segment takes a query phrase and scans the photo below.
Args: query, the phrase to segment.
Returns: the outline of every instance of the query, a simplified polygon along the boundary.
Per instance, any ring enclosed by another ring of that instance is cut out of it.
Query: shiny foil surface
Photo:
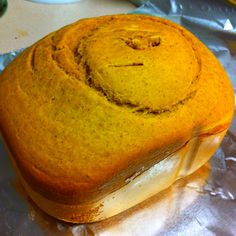
[[[210,162],[189,177],[179,180],[172,186],[135,207],[104,221],[91,224],[70,224],[59,221],[45,214],[28,198],[13,171],[2,140],[0,139],[0,236],[10,235],[17,236],[70,235],[78,236],[83,235],[120,235],[150,236],[157,235],[202,235],[206,236],[221,235],[230,236],[236,234],[236,114],[233,122],[222,143],[212,158]],[[134,13],[151,14],[167,18],[180,24],[187,28],[203,41],[218,58],[226,70],[232,82],[236,93],[236,9],[232,8],[217,1],[200,0],[196,1],[184,0],[172,0],[166,1],[160,0],[152,1],[132,0],[137,4],[145,3],[138,8]],[[0,55],[0,73],[21,51],[7,53],[9,54]]]

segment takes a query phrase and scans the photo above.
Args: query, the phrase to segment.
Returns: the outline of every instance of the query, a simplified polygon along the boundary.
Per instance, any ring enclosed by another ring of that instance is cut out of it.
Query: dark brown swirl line
[[[107,66],[109,67],[128,67],[137,66],[141,66],[145,65],[141,62],[132,62],[134,63],[124,64],[111,64]]]
[[[95,84],[92,78],[92,75],[91,70],[87,64],[85,65],[86,69],[86,82],[85,84],[102,96],[108,101],[116,105],[116,106],[128,108],[130,109],[132,113],[139,114],[155,115],[159,115],[163,113],[167,113],[176,110],[181,106],[194,97],[196,93],[196,90],[192,91],[188,94],[187,94],[185,98],[172,105],[170,108],[166,109],[152,109],[148,107],[140,107],[140,105],[132,103],[133,102],[127,101],[121,101],[115,97],[107,94],[107,92],[100,86]]]
[[[35,68],[35,55],[37,47],[35,46],[31,49],[30,60],[30,67],[32,71],[33,71],[37,70]]]
[[[86,72],[85,85],[92,89],[100,96],[104,98],[109,102],[117,106],[126,108],[130,109],[131,112],[135,114],[141,115],[142,114],[154,116],[159,115],[177,110],[178,109],[188,101],[194,97],[196,93],[196,91],[192,91],[183,99],[172,105],[170,108],[166,109],[152,109],[148,107],[140,107],[140,105],[131,103],[130,101],[121,101],[115,97],[113,96],[114,97],[109,96],[105,90],[100,86],[96,85],[93,80],[91,70],[89,66],[85,61],[83,65],[85,72]],[[69,78],[74,79],[79,79],[75,77],[72,74],[67,72],[58,62],[52,55],[52,59],[59,69],[65,73]],[[143,66],[143,63],[139,63],[136,65],[131,65],[133,64],[125,65],[118,65],[118,67],[127,66]],[[55,47],[52,48],[55,50]],[[117,66],[115,65],[110,65],[113,66]]]

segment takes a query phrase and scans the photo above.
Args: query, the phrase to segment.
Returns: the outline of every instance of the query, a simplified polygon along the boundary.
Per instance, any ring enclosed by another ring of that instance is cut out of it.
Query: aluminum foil
[[[236,116],[221,146],[216,152],[209,163],[204,166],[192,175],[177,182],[169,188],[128,211],[98,223],[77,225],[61,222],[45,214],[28,198],[16,177],[10,163],[3,143],[0,138],[0,235],[26,236],[31,235],[37,236],[46,235],[73,235],[77,236],[84,235],[148,235],[210,235],[236,235]],[[157,0],[147,2],[134,12],[137,13],[157,15],[174,21],[188,28],[209,47],[222,63],[231,79],[236,93],[236,13],[234,9],[214,1],[168,0],[170,1]],[[23,50],[0,55],[0,73],[13,58]],[[140,3],[142,0],[133,0]]]

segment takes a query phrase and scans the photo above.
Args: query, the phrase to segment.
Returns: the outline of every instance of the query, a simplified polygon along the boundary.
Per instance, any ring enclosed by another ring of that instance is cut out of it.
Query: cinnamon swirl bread
[[[39,207],[54,217],[71,222],[91,222],[101,220],[123,211],[139,203],[170,185],[177,179],[191,173],[208,161],[218,146],[230,124],[234,108],[234,95],[231,83],[221,65],[210,51],[194,36],[184,28],[164,19],[141,15],[114,15],[81,20],[50,34],[27,49],[10,64],[0,76],[0,128],[10,152],[14,166],[28,194]]]

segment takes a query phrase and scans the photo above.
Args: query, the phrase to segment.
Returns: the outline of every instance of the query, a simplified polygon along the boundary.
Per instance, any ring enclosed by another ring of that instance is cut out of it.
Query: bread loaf
[[[28,194],[38,206],[52,216],[66,221],[79,223],[98,221],[119,213],[139,203],[172,184],[175,180],[191,173],[208,161],[218,146],[230,124],[234,109],[234,95],[232,86],[223,68],[211,52],[193,35],[185,29],[169,21],[155,17],[140,15],[115,15],[81,20],[50,34],[27,49],[10,64],[0,76],[0,128],[10,152],[13,164]]]

